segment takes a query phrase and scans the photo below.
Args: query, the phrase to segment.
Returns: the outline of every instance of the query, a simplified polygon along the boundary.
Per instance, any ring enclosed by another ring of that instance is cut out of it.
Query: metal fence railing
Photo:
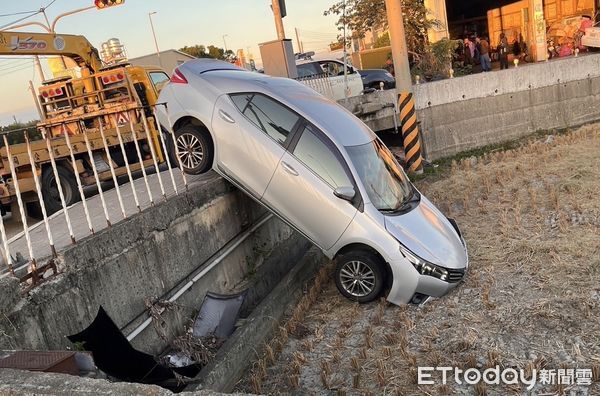
[[[306,77],[300,77],[296,78],[296,80],[318,92],[324,96],[330,99],[335,100],[331,79],[327,75],[323,74],[322,75],[318,75]]]
[[[1,132],[0,165],[0,197],[3,207],[10,206],[12,216],[20,219],[22,230],[17,237],[8,238],[7,225],[14,231],[17,224],[14,220],[9,224],[0,216],[1,249],[6,268],[4,276],[10,274],[35,287],[49,271],[57,273],[57,234],[62,240],[62,246],[77,243],[78,239],[95,233],[98,228],[110,227],[147,207],[154,206],[158,196],[165,200],[186,190],[188,186],[174,134],[169,134],[165,137],[156,122],[156,108],[137,107],[128,110],[128,119],[117,112],[104,114],[70,123],[41,124],[38,131],[25,129]],[[28,222],[28,206],[36,204],[42,221],[32,226]],[[174,150],[181,177],[174,172],[168,150],[170,144]],[[26,251],[28,255],[24,264],[10,253],[19,249]],[[50,194],[54,200],[56,213],[52,214],[47,205]],[[136,183],[135,172],[141,172],[142,183]],[[128,183],[119,183],[119,177],[127,177]],[[97,194],[86,194],[86,190],[97,189]],[[107,189],[105,182],[112,183],[113,189]],[[164,183],[163,177],[169,178],[171,183]],[[146,118],[146,113],[152,114],[154,119]],[[41,266],[40,259],[47,260]],[[172,142],[166,142],[170,135]]]

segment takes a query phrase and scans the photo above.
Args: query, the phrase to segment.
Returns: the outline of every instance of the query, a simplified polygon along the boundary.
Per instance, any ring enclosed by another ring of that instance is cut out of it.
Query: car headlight
[[[448,277],[449,273],[446,269],[431,263],[417,256],[405,247],[400,244],[400,250],[404,257],[408,259],[413,265],[421,275],[425,275],[434,277],[443,281],[448,281]]]

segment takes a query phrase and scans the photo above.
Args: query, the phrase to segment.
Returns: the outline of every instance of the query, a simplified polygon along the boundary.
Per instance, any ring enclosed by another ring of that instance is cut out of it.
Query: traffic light
[[[124,4],[125,0],[95,0],[94,3],[97,9],[102,9],[110,7]]]

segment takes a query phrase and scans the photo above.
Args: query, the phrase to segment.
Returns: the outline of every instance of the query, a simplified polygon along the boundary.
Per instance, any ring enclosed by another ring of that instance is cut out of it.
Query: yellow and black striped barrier
[[[403,92],[399,94],[399,109],[406,166],[409,171],[417,173],[422,173],[423,167],[423,161],[421,153],[421,146],[414,99],[412,92]]]

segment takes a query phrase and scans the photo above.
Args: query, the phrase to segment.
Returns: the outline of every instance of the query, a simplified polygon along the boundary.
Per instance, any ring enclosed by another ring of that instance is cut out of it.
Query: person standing
[[[501,70],[506,69],[508,69],[508,41],[505,34],[501,32],[500,37],[500,42],[498,47],[498,51],[500,63]]]
[[[480,50],[480,58],[482,69],[484,72],[488,72],[492,70],[491,67],[491,61],[489,53],[490,49],[490,47],[489,42],[488,42],[486,37],[484,37],[480,39],[478,37],[478,42]]]
[[[467,65],[471,65],[473,62],[473,58],[470,50],[468,37],[467,39],[466,37],[464,40],[463,50],[464,64]]]

